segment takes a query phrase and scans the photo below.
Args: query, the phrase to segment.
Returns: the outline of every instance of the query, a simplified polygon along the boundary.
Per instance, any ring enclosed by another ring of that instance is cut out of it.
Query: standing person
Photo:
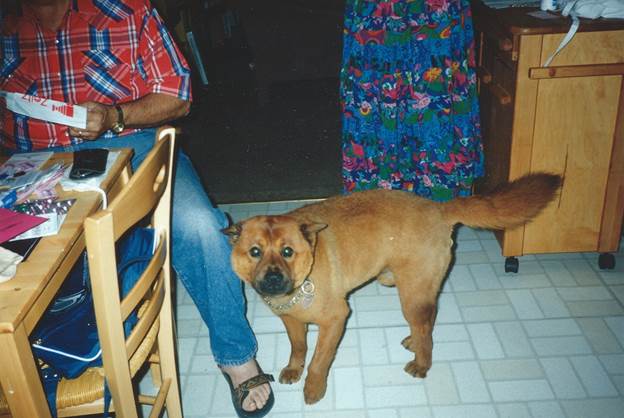
[[[64,151],[101,147],[134,147],[133,168],[138,166],[154,144],[156,126],[185,115],[190,107],[190,71],[185,61],[149,0],[23,0],[3,14],[0,44],[0,90],[22,93],[84,106],[88,109],[86,130],[46,122],[3,109],[0,121],[0,149],[9,154],[39,150]],[[269,383],[272,377],[263,374],[255,360],[257,342],[245,316],[244,299],[240,281],[230,269],[230,246],[219,230],[228,224],[224,214],[212,206],[188,157],[181,151],[177,157],[173,191],[172,230],[172,262],[178,276],[193,299],[209,329],[212,352],[217,363],[230,384],[234,405],[239,416],[263,416],[271,409],[274,399]]]
[[[340,92],[342,111],[342,172],[345,192],[377,188],[406,190],[431,199],[442,201],[470,194],[474,179],[484,174],[475,70],[472,19],[468,0],[346,0]]]

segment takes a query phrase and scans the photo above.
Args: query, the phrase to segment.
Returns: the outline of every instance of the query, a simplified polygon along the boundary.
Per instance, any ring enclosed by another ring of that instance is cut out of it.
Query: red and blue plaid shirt
[[[57,32],[42,27],[28,7],[23,5],[19,14],[5,16],[2,23],[0,42],[0,90],[24,93],[74,104],[91,101],[110,105],[132,101],[151,93],[167,94],[190,101],[190,71],[187,64],[155,9],[150,5],[149,0],[71,0],[69,9]],[[11,112],[3,107],[0,117],[0,145],[12,150],[29,151],[80,142],[78,138],[69,137],[66,126],[46,122]],[[104,135],[110,137],[115,135],[109,131]]]

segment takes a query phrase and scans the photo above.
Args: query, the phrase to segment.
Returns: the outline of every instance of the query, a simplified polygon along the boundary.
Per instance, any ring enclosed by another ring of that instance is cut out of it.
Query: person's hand
[[[69,135],[86,140],[93,140],[98,138],[103,133],[112,127],[116,117],[116,113],[112,114],[115,109],[113,107],[94,102],[87,102],[79,104],[79,105],[87,108],[87,120],[86,129],[82,129],[71,127],[69,129]]]

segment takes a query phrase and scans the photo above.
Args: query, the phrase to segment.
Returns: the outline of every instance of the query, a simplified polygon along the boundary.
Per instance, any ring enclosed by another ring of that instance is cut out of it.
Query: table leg
[[[0,333],[0,379],[3,391],[8,403],[12,416],[17,417],[32,417],[45,418],[51,416],[38,372],[25,328],[21,325],[12,333]]]

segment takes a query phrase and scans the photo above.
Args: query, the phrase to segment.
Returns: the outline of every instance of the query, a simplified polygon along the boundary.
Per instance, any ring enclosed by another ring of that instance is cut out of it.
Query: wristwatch
[[[112,125],[111,129],[114,133],[118,134],[122,132],[125,128],[123,111],[120,105],[115,105],[115,108],[117,112],[117,121]]]

